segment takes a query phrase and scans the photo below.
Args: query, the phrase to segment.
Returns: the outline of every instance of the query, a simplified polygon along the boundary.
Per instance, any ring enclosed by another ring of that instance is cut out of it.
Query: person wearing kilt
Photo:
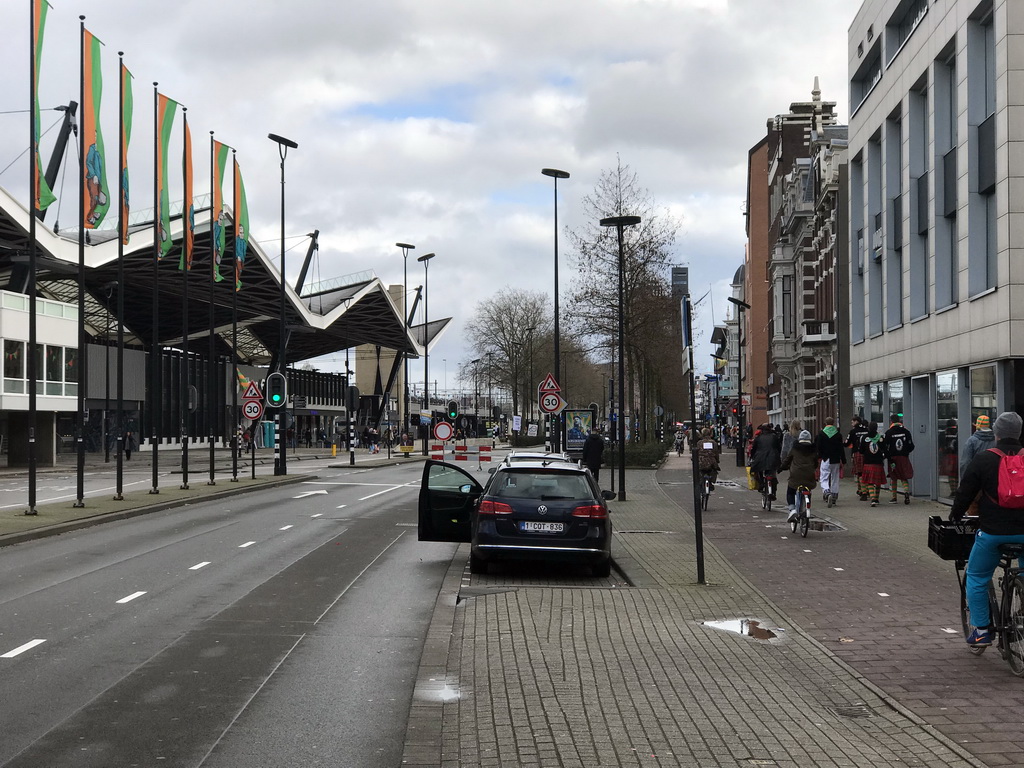
[[[864,463],[863,456],[860,452],[860,447],[862,439],[868,432],[867,426],[859,416],[854,416],[851,421],[851,428],[846,441],[846,447],[850,449],[853,467],[853,473],[857,483],[857,494],[859,499],[865,502],[868,498],[868,490],[862,481],[862,472]]]
[[[891,497],[889,503],[894,504],[898,503],[897,480],[901,485],[905,505],[910,503],[910,491],[909,480],[913,478],[913,468],[909,456],[915,447],[911,433],[903,424],[902,414],[892,414],[891,423],[883,438],[886,453],[889,459],[889,474]]]
[[[873,422],[868,422],[867,431],[861,440],[859,450],[862,460],[862,473],[860,477],[861,486],[870,499],[872,508],[877,506],[880,488],[885,482],[885,473],[884,464],[886,456],[884,444],[881,436],[877,432],[877,425]]]

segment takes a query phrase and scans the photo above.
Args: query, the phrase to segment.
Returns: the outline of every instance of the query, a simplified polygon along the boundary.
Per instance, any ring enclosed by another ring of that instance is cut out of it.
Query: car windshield
[[[592,500],[594,497],[585,476],[579,473],[526,472],[503,472],[489,488],[488,495],[501,498],[520,498],[544,500],[564,499],[579,500]]]

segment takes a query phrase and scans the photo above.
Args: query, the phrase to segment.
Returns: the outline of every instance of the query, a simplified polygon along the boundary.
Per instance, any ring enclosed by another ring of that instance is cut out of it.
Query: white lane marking
[[[840,567],[837,567],[833,569],[836,571],[844,571],[844,569]]]
[[[888,597],[890,596],[889,593],[880,592],[879,591],[878,596],[883,597]]]
[[[348,505],[342,504],[344,505],[339,505],[339,506],[335,508],[339,509],[342,509],[346,507]]]
[[[239,548],[246,548],[257,543],[254,541],[251,541],[244,543],[241,545],[239,545]]]
[[[379,552],[349,583],[337,596],[334,600],[313,623],[315,625],[333,608],[364,573],[368,570],[396,543],[405,535],[405,531],[399,535]]]
[[[205,561],[195,564],[188,569],[190,570],[198,570],[210,564],[210,561]]]
[[[328,482],[324,482],[314,483],[320,485],[357,486],[390,486],[394,484],[390,483],[376,483],[354,482]]]
[[[311,518],[316,518],[322,516],[323,513],[319,513],[312,515]]]
[[[405,487],[404,485],[398,485],[369,495],[358,499],[360,501],[366,500],[398,489]]]
[[[959,634],[959,632],[960,631],[949,628],[942,628],[942,632],[949,634]]]
[[[11,650],[8,652],[0,655],[0,658],[13,658],[24,652],[29,650],[45,642],[45,639],[35,639],[31,641]]]
[[[326,490],[320,489],[322,490],[308,491],[301,493],[292,499],[301,499],[306,498],[313,495],[327,495],[328,492]]]
[[[279,529],[279,530],[284,531],[294,527],[293,525],[289,524]]]
[[[77,492],[69,494],[43,498],[38,499],[38,503],[45,504],[74,499],[77,499]],[[86,498],[92,498],[116,490],[116,486],[112,486],[107,488],[102,488],[91,491],[86,494]],[[152,480],[141,480],[133,482],[123,483],[123,489],[136,485],[142,485],[151,486]],[[23,502],[14,504],[0,505],[0,510],[14,508],[22,508],[26,505]],[[21,491],[24,489],[11,489]]]
[[[116,601],[116,603],[121,604],[127,603],[145,594],[145,591],[138,591]]]
[[[809,549],[808,549],[806,549],[802,550],[806,553],[809,553],[813,551]]]

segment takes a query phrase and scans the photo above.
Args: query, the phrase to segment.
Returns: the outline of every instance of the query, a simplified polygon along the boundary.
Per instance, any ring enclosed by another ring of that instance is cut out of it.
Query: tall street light
[[[403,325],[407,338],[409,329],[408,307],[407,296],[408,291],[407,284],[407,266],[408,252],[415,249],[415,245],[400,242],[395,245],[402,250],[403,256]],[[410,398],[409,397],[408,364],[409,354],[407,350],[403,355],[403,390],[402,431],[408,434],[410,428],[409,419]]]
[[[528,385],[526,394],[529,399],[529,406],[528,419],[532,422],[534,411],[534,395],[536,391],[534,387],[533,352],[533,337],[536,326],[525,329],[529,336],[529,353],[529,372]]]
[[[267,137],[278,144],[280,160],[281,179],[280,254],[280,304],[278,370],[286,378],[286,348],[287,344],[285,314],[286,303],[285,244],[285,159],[289,148],[294,149],[298,146],[296,142],[272,133]],[[278,460],[275,464],[274,475],[287,475],[287,394],[279,412],[280,423],[278,437],[280,451]]]
[[[482,359],[478,358],[472,360],[474,388],[473,400],[474,404],[475,427],[478,437],[480,432],[479,403],[479,365]]]
[[[428,269],[429,261],[435,257],[435,253],[427,253],[416,260],[423,263],[425,272],[424,287],[424,384],[423,409],[431,412],[429,405],[430,401],[429,388],[429,314]],[[422,448],[422,454],[427,456],[427,434],[424,429]]]
[[[739,299],[729,296],[728,301],[737,306],[739,315],[738,319],[737,346],[737,393],[739,438],[737,442],[736,466],[741,467],[745,465],[745,407],[743,403],[742,376],[744,311],[751,309],[751,305]]]
[[[640,216],[617,216],[600,219],[600,226],[615,227],[617,231],[618,247],[618,349],[619,406],[618,419],[619,463],[619,480],[618,501],[625,501],[625,398],[624,363],[624,260],[623,227],[638,225],[641,221]]]
[[[558,202],[557,185],[558,179],[570,179],[570,174],[565,171],[552,168],[544,168],[540,173],[554,179],[554,322],[553,335],[554,357],[554,377],[556,381],[560,381],[559,328],[559,306],[558,251]],[[552,451],[560,451],[560,430],[556,427],[560,422],[560,416],[554,414],[551,418],[552,432]]]

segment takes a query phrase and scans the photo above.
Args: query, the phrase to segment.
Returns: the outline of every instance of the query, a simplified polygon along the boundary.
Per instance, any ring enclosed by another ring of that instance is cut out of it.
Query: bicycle
[[[794,534],[799,530],[801,537],[806,537],[809,528],[809,524],[811,507],[811,490],[805,486],[799,486],[796,490],[796,514],[790,521],[791,529]]]
[[[1021,568],[1012,564],[1024,553],[1023,544],[1004,544],[999,546],[1000,560],[997,569],[1003,572],[987,585],[990,611],[990,628],[996,635],[996,645],[1002,658],[1006,660],[1014,675],[1024,678],[1024,575]],[[944,559],[954,561],[960,592],[961,622],[965,640],[970,636],[973,627],[966,595],[966,566],[976,531],[974,520],[948,521],[932,515],[929,519],[928,546]],[[981,655],[988,646],[968,646],[972,655]]]
[[[710,474],[706,471],[702,471],[701,473],[703,481],[701,500],[701,506],[702,510],[706,511],[708,507],[708,503],[711,491],[711,479]]]
[[[761,473],[760,491],[762,499],[762,506],[764,510],[771,511],[772,501],[776,494],[777,482],[776,476],[772,473],[767,471]]]

